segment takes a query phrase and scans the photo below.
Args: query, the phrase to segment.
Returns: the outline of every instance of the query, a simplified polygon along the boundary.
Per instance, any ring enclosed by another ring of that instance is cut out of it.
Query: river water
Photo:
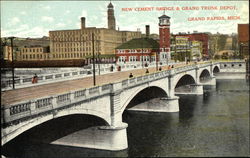
[[[123,122],[128,123],[127,133],[128,135],[128,149],[122,151],[114,152],[62,146],[49,144],[51,140],[56,139],[55,136],[59,137],[71,132],[94,125],[102,124],[103,122],[93,117],[87,117],[80,116],[64,118],[58,120],[47,124],[39,126],[23,134],[4,146],[1,153],[7,157],[27,158],[50,157],[61,158],[99,156],[105,157],[108,156],[123,157],[138,156],[142,157],[147,156],[153,157],[192,156],[250,156],[249,145],[249,85],[248,81],[244,79],[230,80],[217,80],[216,88],[209,87],[205,89],[204,95],[200,96],[190,95],[181,95],[179,101],[180,111],[176,113],[162,113],[144,112],[126,111],[123,115]]]

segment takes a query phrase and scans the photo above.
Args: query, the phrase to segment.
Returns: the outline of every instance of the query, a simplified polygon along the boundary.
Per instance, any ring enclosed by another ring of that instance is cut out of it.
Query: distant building
[[[190,41],[201,41],[202,43],[202,57],[205,58],[209,58],[208,47],[208,38],[209,40],[208,34],[204,33],[198,33],[197,31],[193,31],[195,32],[191,34],[191,33],[186,34],[182,33],[177,34],[179,35],[188,37]]]
[[[50,58],[49,47],[35,46],[31,46],[33,47],[26,47],[18,48],[20,49],[16,52],[17,56],[17,59],[15,60],[22,61],[29,61],[36,60],[34,61],[43,60],[49,60]]]
[[[3,59],[5,60],[12,61],[12,53],[13,55],[13,59],[15,60],[16,59],[16,55],[15,54],[16,50],[18,50],[18,48],[16,47],[13,48],[13,54],[12,51],[12,47],[7,45],[5,46],[3,46]]]
[[[136,38],[138,39],[133,39],[121,45],[116,48],[116,59],[117,63],[134,62],[141,62],[143,59],[144,64],[152,62],[156,60],[156,56],[158,52],[159,48],[159,43],[151,38]]]
[[[249,60],[249,24],[238,24],[238,41],[239,47],[240,57],[243,58],[248,58]]]
[[[113,57],[115,61],[115,48],[123,43],[135,38],[141,38],[141,33],[139,30],[135,31],[122,31],[116,30],[116,25],[114,13],[114,9],[112,3],[109,3],[107,13],[108,24],[108,28],[86,27],[85,23],[86,23],[85,18],[81,16],[81,28],[73,30],[61,30],[49,31],[49,37],[44,36],[44,37],[36,39],[32,38],[20,39],[22,38],[15,38],[14,43],[15,46],[18,46],[18,50],[14,52],[15,60],[35,61],[36,60],[57,60],[80,59],[87,59],[89,64],[91,60],[93,52],[94,52],[97,58],[101,58],[100,61],[106,61]],[[9,46],[5,48],[4,59],[11,60],[11,50]],[[92,44],[92,34],[94,34],[94,47]]]
[[[200,60],[202,57],[202,49],[203,51],[202,46],[202,42],[200,41],[191,41],[191,60],[195,61],[196,60]]]
[[[189,41],[189,37],[187,36],[180,35],[176,35],[174,36],[175,40],[175,56],[174,54],[175,61],[185,61],[193,59],[191,57],[191,42]]]
[[[171,60],[170,51],[170,17],[166,16],[167,15],[163,15],[159,17],[159,41],[150,38],[150,26],[146,24],[146,31],[145,38],[141,38],[133,39],[117,47],[116,48],[116,58],[118,63],[123,62],[134,62],[138,61],[148,63],[148,62],[161,61],[165,62],[164,61],[168,62],[168,60]]]
[[[116,30],[114,11],[112,3],[109,3],[107,12],[108,16],[108,28],[104,28],[88,27],[85,26],[85,19],[83,16],[81,19],[81,29],[71,30],[67,30],[49,31],[50,43],[50,51],[52,55],[52,59],[62,60],[63,59],[78,59],[91,58],[93,52],[98,55],[108,55],[112,54],[115,55],[115,48],[124,43],[132,39],[141,37],[141,32],[137,31],[122,31]],[[93,51],[92,38],[92,32],[94,35],[94,51]]]

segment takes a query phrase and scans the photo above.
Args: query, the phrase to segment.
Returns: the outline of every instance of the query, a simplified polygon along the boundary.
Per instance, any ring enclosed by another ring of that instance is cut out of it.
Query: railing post
[[[52,96],[52,108],[55,109],[58,107],[57,102],[57,97],[56,96]]]
[[[5,108],[3,105],[1,108],[1,114],[2,114],[1,118],[3,118],[0,120],[4,122],[2,123],[6,123],[7,121],[10,117],[10,108]]]
[[[31,115],[35,114],[36,113],[36,109],[35,100],[31,100],[30,109]]]
[[[20,76],[20,85],[24,84],[23,83],[23,76]]]
[[[70,91],[70,102],[72,103],[74,100],[74,91]]]

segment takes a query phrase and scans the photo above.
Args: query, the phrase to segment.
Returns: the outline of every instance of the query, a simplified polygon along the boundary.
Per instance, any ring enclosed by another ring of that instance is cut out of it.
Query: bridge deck
[[[1,105],[7,106],[11,104],[27,100],[32,100],[33,98],[37,98],[54,95],[84,88],[88,88],[93,87],[93,77],[88,77],[86,78],[78,79],[74,80],[64,81],[53,83],[41,85],[30,87],[13,90],[2,92],[1,98],[2,102]],[[100,85],[125,80],[123,79],[128,79],[129,74],[132,72],[134,77],[137,77],[142,75],[146,73],[146,68],[142,69],[140,69],[125,71],[107,74],[101,75],[96,75],[96,85]],[[148,68],[150,73],[155,72],[156,67],[150,67],[152,68]],[[162,66],[162,70],[166,70],[168,66]],[[181,66],[180,64],[177,66]]]

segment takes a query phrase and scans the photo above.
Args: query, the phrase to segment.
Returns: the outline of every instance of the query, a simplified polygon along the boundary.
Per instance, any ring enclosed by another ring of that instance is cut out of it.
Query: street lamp
[[[158,71],[158,59],[159,53],[160,51],[158,47],[156,54],[156,71]]]
[[[11,46],[12,60],[12,81],[13,89],[15,89],[15,85],[14,74],[14,59],[13,46],[13,39],[16,37],[9,37],[8,39],[12,40],[11,41]]]
[[[92,33],[92,53],[93,57],[92,55],[93,63],[93,84],[95,87],[96,83],[95,72],[95,60],[94,47],[94,33]]]
[[[100,52],[99,48],[100,50],[99,44],[100,46],[100,40],[97,40],[98,44],[97,43],[98,49],[98,66],[99,76],[100,74],[100,63],[101,61],[100,56]]]
[[[141,55],[142,54],[141,58],[142,62],[142,69],[144,67],[143,64],[143,37],[142,39],[142,49],[141,53],[142,51]]]

